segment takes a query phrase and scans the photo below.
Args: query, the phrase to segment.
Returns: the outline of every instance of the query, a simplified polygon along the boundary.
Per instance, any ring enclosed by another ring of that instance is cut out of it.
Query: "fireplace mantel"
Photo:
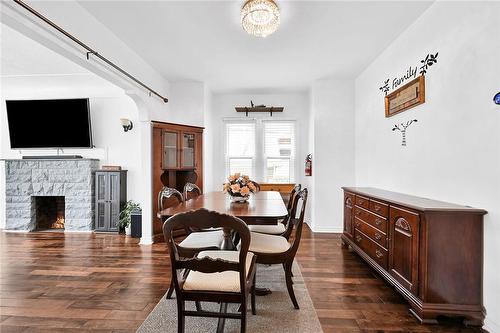
[[[74,231],[90,231],[94,229],[93,217],[94,209],[94,173],[98,168],[100,162],[96,159],[5,159],[6,192],[6,221],[5,230],[16,230],[33,231],[36,227],[35,221],[34,196],[65,196],[65,230]]]

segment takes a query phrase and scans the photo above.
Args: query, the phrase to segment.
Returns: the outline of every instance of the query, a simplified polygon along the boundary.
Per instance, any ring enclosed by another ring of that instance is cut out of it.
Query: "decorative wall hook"
[[[402,136],[402,146],[406,146],[406,131],[409,126],[413,123],[418,121],[417,119],[413,119],[413,120],[408,121],[405,123],[397,124],[392,128],[392,132],[393,131],[397,130],[401,132]]]
[[[126,118],[121,118],[120,120],[124,130],[124,132],[127,132],[133,128],[133,122]]]

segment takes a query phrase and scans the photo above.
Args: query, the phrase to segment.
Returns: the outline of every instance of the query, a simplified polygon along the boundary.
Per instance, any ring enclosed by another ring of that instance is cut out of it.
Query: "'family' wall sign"
[[[425,76],[429,68],[437,62],[438,51],[436,54],[429,54],[416,66],[410,66],[403,75],[396,77],[391,80],[387,79],[383,81],[383,85],[379,88],[385,95],[385,116],[389,117],[409,109],[425,102]],[[394,92],[389,93],[390,89]],[[421,74],[417,77],[417,73]],[[409,80],[411,82],[405,83]]]

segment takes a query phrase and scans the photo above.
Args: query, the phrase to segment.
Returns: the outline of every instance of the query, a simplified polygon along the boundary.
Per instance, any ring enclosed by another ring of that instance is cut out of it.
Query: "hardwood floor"
[[[165,293],[169,283],[170,267],[164,244],[156,244],[152,246],[137,246],[137,240],[119,235],[62,233],[56,232],[20,234],[1,232],[0,240],[0,333],[15,332],[134,332]],[[419,325],[409,313],[407,304],[396,292],[383,281],[355,254],[341,248],[339,234],[314,234],[306,229],[297,258],[308,289],[325,332],[478,332],[482,330],[465,328],[455,321],[448,321],[436,326]]]

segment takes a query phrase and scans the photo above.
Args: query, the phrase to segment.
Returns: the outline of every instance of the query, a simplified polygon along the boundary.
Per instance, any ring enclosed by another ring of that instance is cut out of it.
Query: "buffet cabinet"
[[[388,282],[407,299],[410,305],[410,312],[422,323],[436,323],[437,315],[463,317],[465,324],[482,326],[485,313],[482,297],[483,243],[483,220],[484,210],[372,188],[344,187],[344,222],[342,238],[343,245],[353,249]]]

